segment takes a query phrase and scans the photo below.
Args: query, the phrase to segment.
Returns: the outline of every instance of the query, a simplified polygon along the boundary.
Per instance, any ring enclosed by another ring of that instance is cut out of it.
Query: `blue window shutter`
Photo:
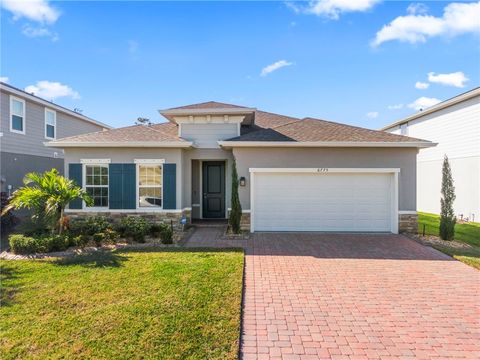
[[[163,169],[163,209],[176,209],[176,164],[164,164]]]
[[[109,209],[123,209],[123,164],[109,164]]]
[[[69,166],[69,179],[73,180],[79,187],[82,187],[82,164],[76,163],[70,163]],[[82,202],[84,202],[80,199],[76,199],[76,200],[70,202],[69,204],[69,208],[72,209],[82,209]]]
[[[135,209],[136,207],[136,164],[123,164],[123,209]]]

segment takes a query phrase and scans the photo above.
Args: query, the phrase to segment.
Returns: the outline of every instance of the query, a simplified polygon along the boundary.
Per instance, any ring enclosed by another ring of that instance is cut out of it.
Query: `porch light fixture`
[[[239,185],[243,187],[246,185],[246,181],[245,177],[240,177],[239,181]]]

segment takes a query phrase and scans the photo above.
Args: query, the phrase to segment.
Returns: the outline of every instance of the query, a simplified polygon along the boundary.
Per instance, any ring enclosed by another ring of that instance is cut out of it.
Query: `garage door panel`
[[[306,173],[259,173],[255,175],[254,188],[254,226],[256,231],[391,231],[391,174],[362,174],[352,173],[330,174]]]

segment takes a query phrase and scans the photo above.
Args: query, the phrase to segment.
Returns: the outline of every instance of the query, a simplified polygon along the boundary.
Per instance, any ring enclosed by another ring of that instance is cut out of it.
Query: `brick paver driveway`
[[[400,235],[281,234],[259,233],[247,245],[245,287],[241,347],[241,358],[254,359],[383,358],[480,358],[480,309],[479,304],[480,272],[429,248],[416,243]]]

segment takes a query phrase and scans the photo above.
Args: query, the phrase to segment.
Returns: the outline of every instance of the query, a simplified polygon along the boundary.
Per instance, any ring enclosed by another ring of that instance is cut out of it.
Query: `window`
[[[88,194],[92,197],[93,201],[93,207],[108,207],[108,185],[109,181],[108,174],[108,165],[85,165],[85,189]]]
[[[13,97],[10,97],[10,117],[11,115],[10,124],[10,131],[18,133],[25,134],[25,101],[21,99]]]
[[[402,135],[408,135],[408,123],[407,123],[400,125],[401,136]]]
[[[162,207],[162,165],[138,165],[138,188],[139,200],[138,207]]]
[[[45,137],[48,139],[55,139],[56,133],[56,112],[52,110],[46,109],[45,110]]]

